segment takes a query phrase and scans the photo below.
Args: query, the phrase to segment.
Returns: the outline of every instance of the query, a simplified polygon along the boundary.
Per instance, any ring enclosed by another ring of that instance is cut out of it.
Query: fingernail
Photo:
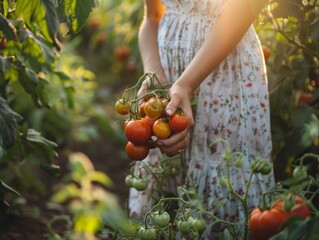
[[[172,110],[171,109],[167,109],[166,112],[169,116],[170,115],[172,114]]]
[[[162,143],[157,141],[156,144],[158,146],[162,146],[163,144]]]

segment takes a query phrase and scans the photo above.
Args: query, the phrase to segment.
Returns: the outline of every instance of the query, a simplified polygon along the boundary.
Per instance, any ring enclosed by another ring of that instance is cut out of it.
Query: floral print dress
[[[222,219],[234,222],[243,218],[243,212],[238,201],[228,193],[228,189],[221,186],[220,177],[227,174],[222,158],[226,148],[225,142],[219,141],[212,145],[215,140],[221,138],[229,142],[231,151],[242,153],[243,161],[243,168],[230,167],[230,180],[234,190],[239,194],[243,195],[250,173],[250,167],[253,160],[257,157],[271,160],[272,143],[270,129],[268,85],[264,59],[260,43],[252,25],[237,46],[227,57],[202,83],[194,94],[196,104],[194,118],[195,122],[189,147],[181,159],[187,164],[186,180],[178,177],[169,178],[166,186],[168,191],[173,191],[184,182],[194,187],[199,194],[206,208]],[[206,38],[228,0],[163,0],[166,12],[160,23],[158,37],[160,59],[167,78],[172,82],[178,79],[184,70],[194,57]],[[134,217],[142,216],[152,205],[151,192],[156,185],[153,177],[149,175],[150,184],[146,190],[141,192],[131,189],[129,203],[130,214]],[[272,173],[266,176],[257,174],[252,178],[248,200],[249,207],[252,208],[260,205],[262,193],[274,186],[274,179]],[[147,175],[145,169],[140,170],[142,165],[148,164],[157,167],[162,156],[158,150],[153,150],[147,158],[135,166],[135,174]],[[212,46],[210,51],[214,51],[219,46]],[[220,201],[228,200],[220,207]],[[207,236],[209,240],[211,236]]]

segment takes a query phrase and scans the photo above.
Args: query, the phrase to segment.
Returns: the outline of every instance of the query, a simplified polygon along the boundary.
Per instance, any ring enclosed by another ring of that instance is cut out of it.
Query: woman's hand
[[[162,152],[168,154],[166,155],[171,156],[186,148],[188,144],[189,140],[189,132],[188,134],[189,127],[193,126],[194,124],[193,116],[190,101],[191,92],[188,87],[179,85],[181,84],[177,80],[170,89],[170,97],[171,99],[166,108],[166,114],[171,117],[177,109],[181,108],[186,116],[187,116],[189,120],[189,124],[188,128],[181,132],[173,134],[172,136],[167,139],[161,140],[157,140],[156,143]]]

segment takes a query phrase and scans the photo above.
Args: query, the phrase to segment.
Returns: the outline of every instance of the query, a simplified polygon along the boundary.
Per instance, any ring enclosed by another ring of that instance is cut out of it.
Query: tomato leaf
[[[307,218],[306,220],[296,219],[279,233],[271,238],[269,239],[272,240],[278,240],[287,239],[291,240],[306,239],[318,239],[319,218],[318,216],[316,217]]]
[[[6,17],[8,13],[9,7],[9,5],[8,0],[3,0],[2,3],[2,5],[0,5],[0,10],[4,17]]]
[[[4,147],[4,148],[8,148],[12,147],[15,143],[16,139],[16,135],[17,121],[21,120],[23,118],[22,117],[12,110],[4,99],[0,97],[0,145]]]
[[[62,4],[63,7],[67,18],[70,23],[70,33],[73,34],[79,31],[84,25],[90,13],[96,5],[95,1],[93,0],[64,0]]]
[[[56,53],[52,50],[54,49],[38,37],[35,36],[31,31],[23,29],[21,29],[20,32],[20,36],[22,44],[22,53],[24,57],[32,68],[37,71],[41,71],[44,68],[50,69],[50,68],[56,59]],[[27,62],[24,60],[20,60],[25,62]]]
[[[19,74],[19,81],[20,83],[28,93],[32,96],[34,103],[38,106],[43,106],[43,105],[50,108],[47,94],[44,89],[47,84],[47,81],[43,79],[38,77],[36,73],[30,68],[25,67],[20,69]]]
[[[12,67],[12,63],[13,59],[12,57],[6,57],[0,56],[0,71],[5,72],[11,67]]]
[[[58,29],[59,23],[58,18],[56,13],[55,2],[54,0],[31,0],[27,1],[21,0],[16,1],[16,13],[18,16],[22,16],[28,28],[35,32],[38,27],[44,37],[51,43],[58,46],[56,36]]]
[[[0,15],[0,26],[1,32],[2,30],[4,34],[8,41],[9,40],[18,40],[18,38],[15,27],[12,24],[9,20],[4,17],[5,16]]]

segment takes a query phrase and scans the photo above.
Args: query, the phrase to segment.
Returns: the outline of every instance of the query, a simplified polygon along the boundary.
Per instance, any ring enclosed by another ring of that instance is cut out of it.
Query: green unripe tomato
[[[133,186],[136,190],[141,191],[145,190],[147,188],[148,184],[148,180],[145,178],[134,178],[133,182]]]
[[[156,230],[154,228],[150,228],[140,227],[138,231],[138,237],[142,238],[140,239],[143,240],[155,240],[156,238]]]
[[[228,188],[229,186],[229,181],[228,177],[224,176],[223,176],[219,178],[219,182],[221,187],[224,188]]]
[[[228,148],[226,148],[222,155],[222,159],[227,162],[229,162],[231,159],[231,150]]]
[[[206,221],[202,218],[196,218],[198,219],[194,219],[192,228],[196,231],[199,231],[205,229],[206,225]]]
[[[127,175],[125,178],[125,182],[126,186],[130,188],[133,187],[133,181],[135,177],[131,175]]]
[[[157,211],[152,214],[152,218],[155,224],[156,225],[161,228],[167,227],[169,224],[170,220],[170,216],[166,211],[162,212],[159,212]]]
[[[297,166],[293,171],[293,177],[296,178],[306,178],[307,176],[307,171],[306,167],[302,166]]]
[[[235,160],[234,165],[236,166],[234,167],[241,168],[243,165],[243,160],[242,156],[238,156]]]
[[[186,233],[190,232],[190,231],[192,228],[194,219],[191,217],[187,218],[189,219],[184,220],[180,220],[178,221],[178,225],[177,225],[180,232],[182,233]]]

